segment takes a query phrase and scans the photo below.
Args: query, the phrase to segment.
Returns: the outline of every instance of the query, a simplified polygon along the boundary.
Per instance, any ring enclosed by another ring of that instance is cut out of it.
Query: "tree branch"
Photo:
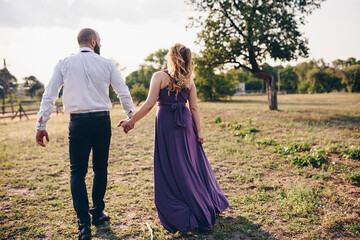
[[[242,30],[237,26],[226,11],[225,9],[224,11],[218,10],[223,13],[228,20],[229,20],[231,24],[237,31],[241,36],[245,38],[245,37]]]

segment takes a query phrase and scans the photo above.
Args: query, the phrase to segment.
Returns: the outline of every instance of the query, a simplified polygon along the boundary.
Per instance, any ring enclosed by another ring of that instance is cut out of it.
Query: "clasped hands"
[[[134,128],[135,124],[131,124],[129,123],[130,119],[123,119],[125,120],[121,120],[117,126],[117,127],[121,127],[119,126],[123,127],[123,131],[127,134],[130,130]]]

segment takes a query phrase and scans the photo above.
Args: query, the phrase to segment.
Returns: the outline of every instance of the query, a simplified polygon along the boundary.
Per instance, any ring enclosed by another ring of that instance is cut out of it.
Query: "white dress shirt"
[[[46,130],[46,124],[50,117],[61,86],[64,86],[63,91],[63,104],[65,113],[82,113],[91,112],[108,111],[113,107],[109,97],[109,86],[112,86],[119,99],[123,109],[123,111],[131,118],[134,112],[133,102],[128,88],[115,65],[111,60],[94,53],[92,49],[85,47],[80,49],[79,53],[59,61],[55,68],[51,79],[47,86],[43,95],[39,111],[37,117],[36,129],[42,130]],[[39,122],[40,117],[42,117],[42,122]]]

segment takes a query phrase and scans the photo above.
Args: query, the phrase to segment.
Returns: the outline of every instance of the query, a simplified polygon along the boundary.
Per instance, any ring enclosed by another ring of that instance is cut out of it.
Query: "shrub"
[[[352,146],[351,147],[346,149],[341,152],[340,156],[344,157],[345,158],[357,160],[360,160],[360,147],[356,147]]]
[[[299,154],[292,156],[288,156],[287,159],[291,160],[291,164],[299,166],[309,166],[320,167],[324,161],[324,157],[326,154],[325,150],[324,149],[320,149],[316,151],[314,150],[309,151],[311,152],[302,153],[304,154]]]
[[[236,130],[240,130],[242,127],[242,125],[236,121],[231,121],[233,122],[228,123],[228,126],[232,129]]]
[[[239,136],[243,137],[249,134],[253,134],[260,131],[261,130],[259,130],[255,128],[248,128],[250,129],[246,129],[236,130],[234,132],[234,136]]]
[[[216,118],[215,116],[214,122],[217,123],[221,123],[222,121],[221,117],[217,116]]]
[[[342,146],[338,144],[330,144],[332,145],[327,145],[325,148],[326,152],[331,153],[340,153],[341,151]]]
[[[356,172],[354,173],[348,174],[346,178],[351,184],[360,186],[360,172]]]
[[[296,152],[303,152],[311,150],[308,144],[309,143],[299,143],[295,142],[288,145],[285,145],[275,146],[274,153],[278,153],[284,155],[294,154]]]
[[[351,224],[346,224],[346,228],[354,235],[358,237],[360,237],[360,222],[356,221],[352,221]]]
[[[271,139],[263,139],[259,141],[255,142],[257,143],[257,145],[261,146],[259,145],[270,146],[272,145],[273,146],[277,145],[276,141],[274,139],[270,138]]]

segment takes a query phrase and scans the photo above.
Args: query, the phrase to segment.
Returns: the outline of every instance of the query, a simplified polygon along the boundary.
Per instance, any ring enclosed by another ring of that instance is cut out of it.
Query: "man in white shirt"
[[[51,79],[44,92],[37,118],[36,132],[36,142],[45,148],[44,137],[49,141],[46,125],[53,110],[54,103],[58,96],[59,90],[63,85],[63,99],[64,111],[70,114],[69,135],[69,145],[71,176],[71,191],[73,199],[73,204],[77,215],[80,234],[79,239],[91,239],[89,212],[92,214],[92,224],[97,225],[109,220],[108,214],[103,211],[105,205],[103,199],[105,194],[107,182],[107,172],[109,149],[111,134],[111,125],[109,111],[112,106],[109,96],[109,86],[111,85],[116,93],[127,116],[131,118],[134,112],[133,102],[128,88],[113,62],[100,56],[100,38],[98,33],[92,29],[86,28],[80,31],[78,35],[78,41],[80,48],[79,53],[59,61],[55,68]],[[91,149],[93,150],[93,164],[94,178],[92,194],[93,206],[90,210],[85,183],[85,177],[87,172],[89,156]]]

